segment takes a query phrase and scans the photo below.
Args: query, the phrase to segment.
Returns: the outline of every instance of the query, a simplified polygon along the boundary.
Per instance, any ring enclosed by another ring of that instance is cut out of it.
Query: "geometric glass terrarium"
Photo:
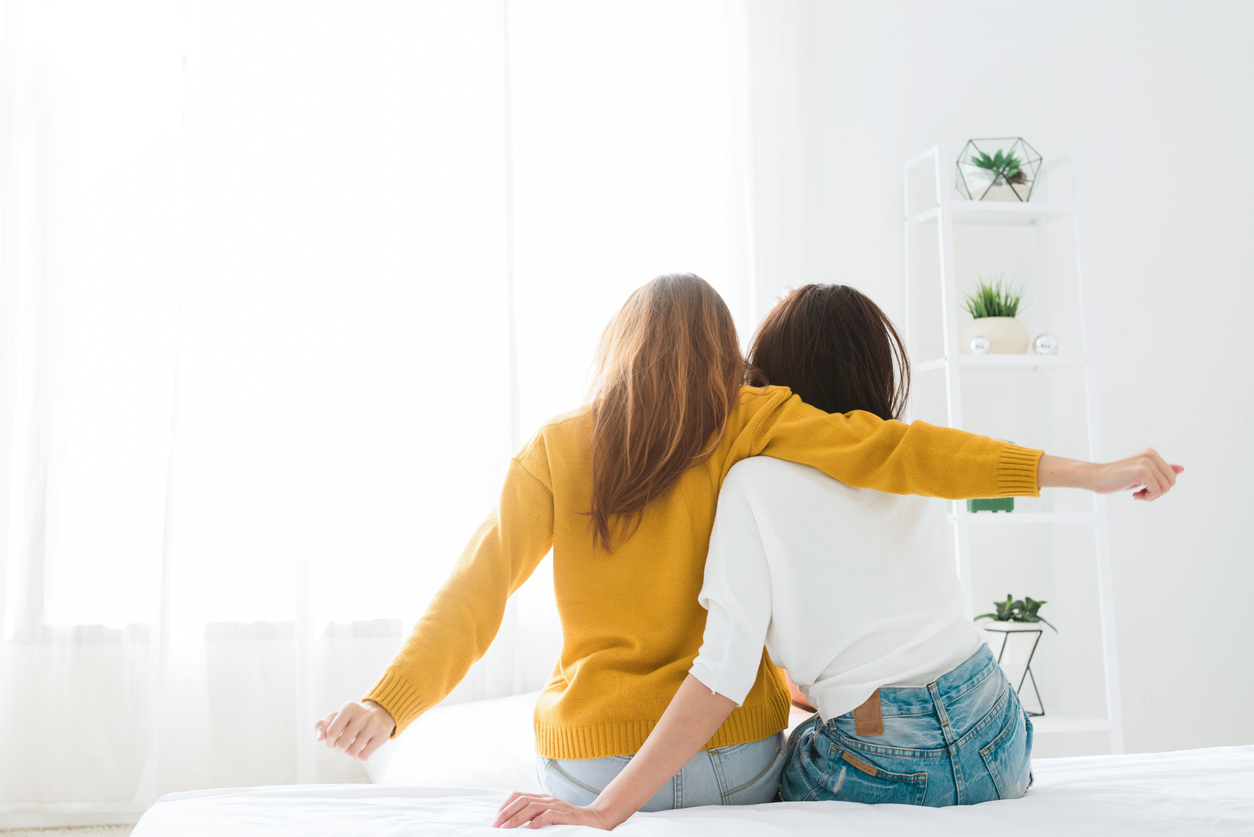
[[[957,190],[968,200],[1011,201],[1027,201],[1031,195],[1042,161],[1042,157],[1021,138],[969,139],[957,161]]]
[[[1009,594],[1005,600],[994,602],[996,612],[983,614],[975,618],[980,627],[989,634],[989,648],[995,652],[997,661],[1018,694],[1026,714],[1033,716],[1045,715],[1045,709],[1030,665],[1043,633],[1042,625],[1057,630],[1039,614],[1040,607],[1047,603],[1026,597],[1019,601]],[[1023,690],[1023,686],[1030,678],[1036,703],[1034,709]],[[985,618],[994,621],[984,623]],[[1000,635],[1000,643],[995,640]]]

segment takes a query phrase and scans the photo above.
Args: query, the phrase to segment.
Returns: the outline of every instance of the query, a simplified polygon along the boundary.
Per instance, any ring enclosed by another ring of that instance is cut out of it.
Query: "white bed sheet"
[[[942,809],[889,805],[870,806],[836,802],[788,803],[726,808],[710,807],[637,815],[614,832],[625,837],[839,834],[843,837],[969,837],[980,834],[1155,837],[1159,835],[1254,835],[1254,745],[1156,754],[1039,760],[1033,765],[1037,783],[1024,799]],[[496,790],[386,787],[366,785],[319,785],[197,791],[164,796],[143,817],[131,837],[357,837],[502,835],[489,824],[506,793]],[[543,832],[551,837],[592,831],[555,826]]]

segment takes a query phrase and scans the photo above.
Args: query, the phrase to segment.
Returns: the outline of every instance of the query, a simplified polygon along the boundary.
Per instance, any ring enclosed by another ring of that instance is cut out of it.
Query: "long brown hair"
[[[910,385],[910,369],[905,345],[891,321],[877,305],[858,290],[845,285],[810,285],[793,290],[766,316],[759,327],[750,350],[754,382],[788,387],[806,403],[830,413],[845,413],[857,410],[870,412],[885,420],[899,418],[906,404]]]
[[[599,344],[590,396],[593,411],[591,519],[595,543],[609,553],[616,534],[628,534],[644,508],[671,489],[686,470],[704,461],[716,447],[747,371],[731,315],[722,298],[707,282],[691,273],[660,276],[634,292],[606,329]]]

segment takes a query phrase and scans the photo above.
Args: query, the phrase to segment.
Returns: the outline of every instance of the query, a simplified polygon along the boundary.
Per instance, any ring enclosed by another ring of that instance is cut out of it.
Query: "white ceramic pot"
[[[988,643],[995,657],[1000,657],[1000,665],[1008,671],[1022,671],[1028,664],[1046,628],[1043,623],[1006,622],[981,620],[976,623],[980,628],[988,633]]]
[[[973,337],[982,336],[990,340],[992,354],[1022,354],[1027,351],[1030,341],[1028,329],[1017,319],[1009,317],[987,317],[973,320],[961,331],[959,339],[961,353],[970,353],[970,343]]]

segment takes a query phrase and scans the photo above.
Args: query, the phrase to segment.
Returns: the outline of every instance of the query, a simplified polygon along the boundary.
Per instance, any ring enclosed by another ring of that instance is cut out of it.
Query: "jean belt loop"
[[[927,687],[930,696],[946,743],[946,749],[954,775],[957,798],[957,805],[965,804],[965,785],[959,763],[956,744],[956,737],[953,730],[936,682],[931,682]]]

